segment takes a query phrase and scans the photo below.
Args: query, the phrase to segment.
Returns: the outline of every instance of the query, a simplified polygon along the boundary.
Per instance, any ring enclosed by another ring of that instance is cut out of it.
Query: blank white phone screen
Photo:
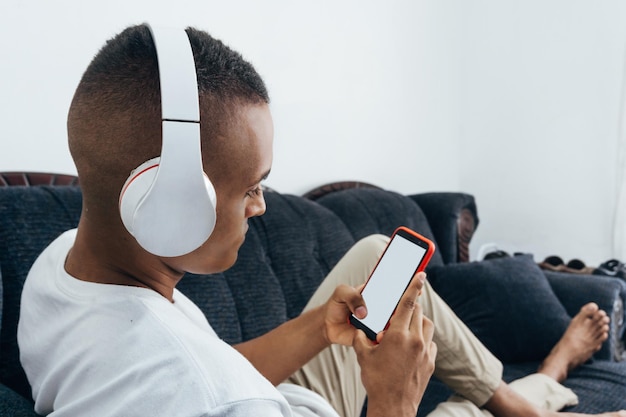
[[[383,330],[420,263],[427,249],[421,247],[401,236],[396,234],[389,245],[386,251],[369,280],[362,293],[367,307],[368,313],[365,319],[361,320],[368,328],[377,333]]]

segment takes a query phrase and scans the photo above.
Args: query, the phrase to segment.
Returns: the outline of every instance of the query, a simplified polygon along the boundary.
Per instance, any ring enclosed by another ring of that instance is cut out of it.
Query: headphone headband
[[[157,52],[161,93],[162,121],[183,121],[200,123],[200,118],[196,69],[191,46],[186,32],[174,28],[152,26],[148,24]]]

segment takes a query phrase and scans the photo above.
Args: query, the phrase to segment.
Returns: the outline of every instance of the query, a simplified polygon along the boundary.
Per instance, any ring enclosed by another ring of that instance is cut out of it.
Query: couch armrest
[[[418,204],[426,216],[441,250],[444,263],[469,262],[469,244],[479,222],[474,196],[463,193],[437,192],[410,195],[409,197]]]
[[[601,350],[595,354],[593,358],[617,361],[626,360],[626,353],[624,349],[625,326],[624,319],[625,315],[624,306],[626,299],[626,282],[616,278],[593,275],[581,275],[548,271],[544,272],[553,290],[569,314],[573,317],[585,303],[594,301],[602,309],[606,311],[611,320],[609,339],[604,344]]]

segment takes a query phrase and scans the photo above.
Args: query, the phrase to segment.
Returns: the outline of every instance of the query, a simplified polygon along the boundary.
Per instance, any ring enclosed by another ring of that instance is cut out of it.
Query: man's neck
[[[78,228],[76,240],[66,259],[65,266],[66,271],[74,278],[84,281],[96,283],[139,287],[152,289],[172,302],[174,288],[183,276],[181,272],[172,270],[158,258],[148,254],[137,246],[135,242],[129,242],[122,239],[111,241],[113,233],[100,234],[82,222]]]

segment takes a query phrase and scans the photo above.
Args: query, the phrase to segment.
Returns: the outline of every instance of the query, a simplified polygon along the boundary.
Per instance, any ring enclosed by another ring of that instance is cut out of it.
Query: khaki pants
[[[435,323],[434,340],[438,348],[434,374],[462,397],[454,396],[431,413],[430,417],[455,416],[491,416],[488,412],[479,408],[489,400],[501,382],[503,368],[501,362],[488,351],[426,282],[419,300],[425,315]],[[360,378],[360,368],[352,347],[333,345],[323,351],[300,370],[290,377],[287,382],[307,387],[323,397],[344,417],[356,417],[360,415],[366,394]],[[355,287],[365,282],[388,242],[388,238],[381,235],[374,235],[359,241],[342,259],[329,274],[305,307],[305,311],[326,302],[337,286],[343,284]],[[571,391],[545,375],[534,374],[510,386],[530,401],[542,407],[557,410],[576,401],[576,397]]]

